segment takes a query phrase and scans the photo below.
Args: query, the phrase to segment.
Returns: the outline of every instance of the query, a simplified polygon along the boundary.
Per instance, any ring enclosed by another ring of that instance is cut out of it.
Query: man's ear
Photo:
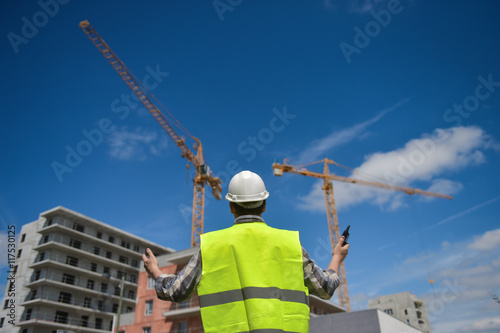
[[[234,203],[230,202],[229,203],[230,211],[233,215],[235,213],[234,210],[234,205],[233,207]]]
[[[264,200],[263,205],[262,213],[264,213],[266,210],[266,200]]]

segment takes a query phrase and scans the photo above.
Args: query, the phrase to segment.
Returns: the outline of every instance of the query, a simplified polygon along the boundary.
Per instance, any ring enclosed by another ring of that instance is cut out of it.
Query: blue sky
[[[272,176],[271,163],[288,158],[294,166],[327,158],[354,169],[355,173],[331,165],[331,172],[344,176],[368,175],[384,181],[452,195],[454,200],[432,199],[337,182],[334,186],[341,230],[351,224],[351,250],[345,263],[352,309],[365,309],[370,298],[408,290],[426,301],[434,332],[498,332],[500,307],[491,296],[500,294],[500,199],[498,169],[500,154],[500,26],[498,1],[388,1],[384,0],[258,1],[103,1],[6,1],[2,2],[0,26],[2,36],[0,62],[4,79],[2,85],[0,192],[1,247],[7,248],[6,227],[36,220],[40,212],[61,205],[173,249],[185,249],[190,243],[193,169],[188,172],[179,150],[145,108],[132,99],[128,88],[77,25],[87,18],[99,34],[177,119],[203,143],[205,156],[214,173],[224,179],[224,192],[232,174],[245,168],[261,174],[270,193],[265,220],[272,226],[300,231],[303,245],[320,266],[328,266],[328,229],[320,181],[286,173],[281,178]],[[217,201],[207,194],[205,213],[205,232],[231,225],[227,202]],[[307,168],[321,173],[321,164]],[[69,158],[70,150],[84,153]],[[1,274],[6,275],[5,257]],[[53,169],[64,164],[64,172]]]

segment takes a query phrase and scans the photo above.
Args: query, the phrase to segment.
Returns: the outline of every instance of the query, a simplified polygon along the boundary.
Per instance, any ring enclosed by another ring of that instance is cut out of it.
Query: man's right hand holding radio
[[[340,264],[343,262],[347,255],[350,244],[345,244],[347,245],[342,246],[345,240],[345,236],[342,236],[339,241],[336,245],[333,251],[332,258],[332,259],[328,267],[328,269],[332,269],[336,272],[338,273],[339,271]]]

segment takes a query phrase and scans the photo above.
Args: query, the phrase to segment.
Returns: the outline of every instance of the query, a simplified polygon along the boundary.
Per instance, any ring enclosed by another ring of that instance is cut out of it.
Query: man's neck
[[[234,224],[246,223],[251,222],[260,222],[265,223],[264,219],[260,216],[262,215],[239,215],[239,216],[235,218]]]

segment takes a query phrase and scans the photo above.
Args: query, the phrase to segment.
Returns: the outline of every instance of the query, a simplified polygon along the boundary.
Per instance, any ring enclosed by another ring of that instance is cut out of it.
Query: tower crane
[[[205,185],[209,185],[212,189],[212,194],[217,200],[221,200],[221,180],[213,175],[209,167],[204,161],[202,145],[201,141],[197,138],[190,134],[141,82],[110,48],[94,29],[86,19],[78,24],[89,38],[146,108],[162,127],[181,150],[181,156],[187,159],[191,163],[195,170],[192,221],[191,247],[199,246],[200,242],[200,236],[203,232],[204,216],[204,211]],[[193,153],[185,143],[185,138],[178,135],[167,120],[166,116],[160,109],[160,108],[168,114],[171,120],[177,127],[194,140],[193,148],[197,154]]]
[[[273,163],[272,167],[274,176],[281,176],[285,172],[323,179],[323,189],[325,198],[327,217],[331,247],[333,252],[334,247],[339,241],[341,236],[340,234],[337,213],[334,196],[333,185],[332,180],[348,183],[368,186],[378,188],[403,192],[410,195],[414,194],[448,199],[453,199],[448,195],[440,194],[402,186],[398,186],[371,181],[339,176],[329,172],[329,164],[332,164],[343,167],[341,165],[329,159],[325,159],[318,161],[298,166],[289,165],[286,158],[283,164]],[[341,283],[338,295],[339,304],[345,307],[349,312],[351,309],[344,262],[341,262],[339,275]],[[312,164],[324,163],[323,173],[311,172],[304,167]]]

